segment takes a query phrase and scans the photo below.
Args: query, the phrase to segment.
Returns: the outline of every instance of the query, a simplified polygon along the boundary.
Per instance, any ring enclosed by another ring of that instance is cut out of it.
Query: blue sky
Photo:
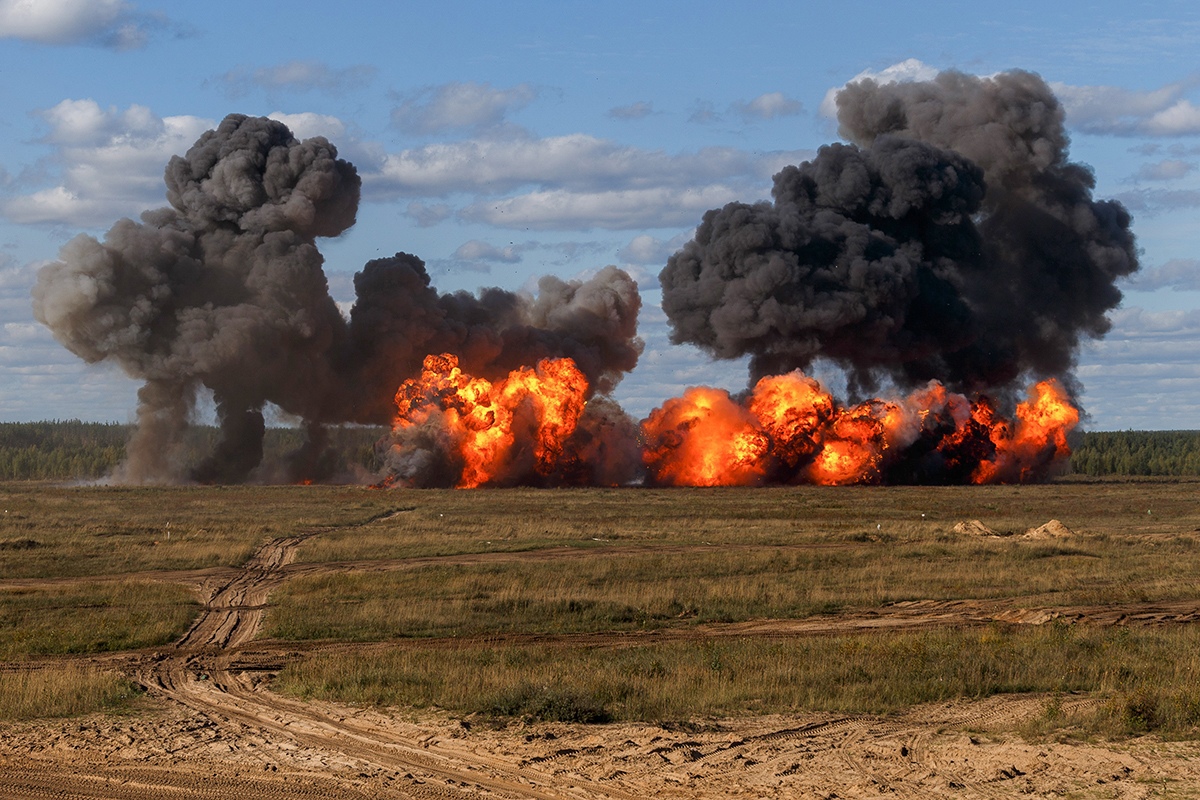
[[[529,287],[543,273],[575,278],[616,263],[637,276],[645,299],[640,325],[647,352],[616,395],[637,417],[690,384],[745,385],[744,363],[714,363],[693,348],[669,346],[656,281],[668,255],[690,236],[705,209],[769,196],[772,173],[839,137],[828,107],[832,92],[860,74],[915,79],[951,68],[979,75],[1015,68],[1037,72],[1051,84],[1066,107],[1072,159],[1093,167],[1097,197],[1118,198],[1133,212],[1143,270],[1127,282],[1108,337],[1083,348],[1078,369],[1091,430],[1200,428],[1200,48],[1200,8],[1193,3],[902,3],[520,2],[501,3],[265,2],[162,3],[151,0],[0,0],[0,292],[0,420],[73,419],[128,421],[138,384],[108,365],[85,366],[32,318],[29,295],[38,268],[79,232],[100,236],[119,218],[165,204],[162,168],[229,112],[273,116],[302,136],[326,135],[365,180],[357,225],[337,240],[321,240],[332,294],[346,304],[353,298],[351,276],[369,259],[405,250],[424,258],[440,290]]]

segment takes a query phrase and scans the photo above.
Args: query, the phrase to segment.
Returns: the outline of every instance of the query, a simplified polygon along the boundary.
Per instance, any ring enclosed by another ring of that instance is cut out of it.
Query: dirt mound
[[[1021,538],[1028,539],[1037,539],[1039,540],[1068,538],[1074,536],[1075,532],[1073,531],[1060,521],[1056,519],[1053,519],[1048,522],[1038,527],[1028,529]]]
[[[956,524],[953,529],[953,533],[979,536],[997,536],[996,532],[985,525],[979,520],[961,521]]]

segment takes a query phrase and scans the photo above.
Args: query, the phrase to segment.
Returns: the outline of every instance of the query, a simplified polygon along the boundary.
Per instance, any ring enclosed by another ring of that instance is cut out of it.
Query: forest
[[[122,459],[131,428],[124,424],[56,420],[25,423],[0,423],[0,480],[93,480],[109,475]],[[1072,454],[1068,474],[1091,476],[1200,476],[1200,430],[1079,432],[1072,436]],[[339,471],[369,474],[377,469],[375,445],[386,432],[380,428],[350,426],[329,430],[327,458],[334,459]],[[264,463],[281,463],[301,448],[306,438],[300,428],[273,427],[268,429],[264,446]],[[193,464],[216,443],[217,429],[198,425],[190,430],[182,456]]]

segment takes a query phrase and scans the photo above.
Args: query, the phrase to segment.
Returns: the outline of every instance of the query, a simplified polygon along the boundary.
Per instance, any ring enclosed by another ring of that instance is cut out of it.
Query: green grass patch
[[[273,595],[266,625],[269,636],[287,639],[381,640],[398,637],[485,635],[493,633],[558,633],[674,627],[765,618],[798,618],[852,608],[872,608],[897,601],[1020,598],[1023,604],[1047,606],[1176,599],[1200,596],[1200,588],[1193,579],[1196,535],[1162,536],[1153,547],[1114,537],[1079,537],[1068,544],[934,533],[888,542],[846,540],[794,545],[698,545],[687,548],[645,545],[563,557],[490,563],[425,565],[395,571],[316,575],[292,579]]]
[[[15,660],[29,656],[92,653],[123,650],[164,644],[182,636],[198,613],[199,606],[187,590],[176,585],[129,582],[90,582],[63,586],[0,590],[0,660]]]
[[[947,535],[958,521],[980,519],[998,533],[1019,533],[1057,518],[1073,529],[1098,537],[1193,532],[1200,528],[1200,506],[1191,501],[1200,481],[1182,479],[1152,482],[1092,481],[1026,486],[932,487],[775,487],[756,489],[637,489],[392,490],[377,493],[391,502],[395,513],[358,528],[335,530],[307,542],[298,554],[301,561],[326,562],[537,549],[548,547],[634,547],[708,543],[768,546],[808,541],[856,541],[884,543]]]
[[[103,711],[111,711],[125,709],[140,693],[136,686],[118,674],[86,666],[63,665],[47,668],[0,673],[0,720],[13,721],[29,719],[77,716]]]
[[[361,487],[149,487],[55,486],[21,483],[0,484],[0,577],[67,577],[120,574],[152,570],[177,570],[239,565],[247,560],[258,546],[274,538],[320,528],[355,527],[397,505],[393,496]]]
[[[355,653],[315,654],[283,669],[274,688],[288,695],[358,704],[447,709],[453,713],[579,721],[631,720],[649,722],[683,721],[740,714],[815,711],[843,713],[888,713],[929,702],[1031,692],[1096,692],[1108,699],[1091,722],[1111,733],[1154,731],[1194,734],[1200,723],[1200,633],[1190,628],[1148,630],[1099,629],[1052,625],[1036,627],[991,627],[984,630],[852,635],[772,641],[741,639],[682,642],[633,647],[533,646],[472,646],[431,649],[398,646]]]

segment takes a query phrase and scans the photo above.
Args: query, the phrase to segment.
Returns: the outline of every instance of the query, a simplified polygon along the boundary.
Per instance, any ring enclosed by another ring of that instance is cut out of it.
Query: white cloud
[[[580,133],[537,139],[527,135],[483,138],[429,145],[386,155],[378,171],[363,174],[368,197],[380,199],[427,196],[474,195],[476,200],[458,212],[459,218],[506,227],[550,230],[605,228],[621,229],[693,226],[705,211],[736,199],[755,201],[769,194],[770,177],[784,166],[812,156],[810,151],[754,153],[718,146],[692,153],[670,154],[660,150],[645,150]],[[437,224],[452,213],[447,206],[409,205],[409,215],[422,224]]]
[[[635,120],[644,118],[654,113],[652,102],[638,101],[627,106],[615,107],[609,110],[608,115],[611,118],[621,120]]]
[[[1078,374],[1085,386],[1084,405],[1105,429],[1195,429],[1200,421],[1200,365],[1195,356],[1200,349],[1200,311],[1150,311],[1135,307],[1119,309],[1112,314],[1113,329],[1105,338],[1086,343],[1082,350]]]
[[[811,154],[806,151],[754,154],[728,147],[710,147],[692,154],[671,155],[661,151],[644,150],[584,134],[573,134],[544,138],[475,139],[459,142],[434,144],[387,155],[378,174],[366,177],[371,189],[381,194],[438,196],[459,192],[503,193],[525,185],[565,187],[581,189],[634,188],[667,185],[686,187],[735,176],[767,178],[788,163],[794,163]]]
[[[147,108],[135,105],[121,112],[114,107],[102,108],[93,100],[66,100],[40,114],[51,128],[44,140],[55,148],[46,165],[58,174],[61,183],[7,199],[0,206],[0,214],[19,223],[61,223],[76,226],[101,226],[123,215],[135,215],[146,208],[164,205],[163,169],[172,155],[186,152],[200,134],[214,126],[212,121],[190,116],[157,117]]]
[[[800,102],[786,96],[781,92],[774,92],[761,95],[747,102],[734,104],[733,109],[744,118],[768,120],[786,116],[793,116],[801,113],[803,108]]]
[[[1177,159],[1168,159],[1159,162],[1143,165],[1135,175],[1135,179],[1149,181],[1163,181],[1174,180],[1185,176],[1195,169],[1195,164],[1190,162]]]
[[[479,240],[471,240],[458,247],[452,257],[459,260],[476,261],[488,261],[506,263],[519,263],[522,257],[521,252],[523,248],[513,244],[500,248]]]
[[[1094,134],[1128,136],[1180,136],[1200,134],[1200,109],[1183,95],[1200,85],[1200,79],[1192,78],[1147,91],[1136,91],[1114,86],[1075,86],[1063,83],[1052,83],[1051,87],[1065,107],[1067,124],[1075,129]]]
[[[1154,269],[1144,269],[1133,275],[1127,282],[1127,288],[1142,291],[1151,291],[1167,288],[1177,290],[1200,291],[1200,259],[1173,259]]]
[[[499,125],[511,112],[525,107],[537,97],[538,91],[529,84],[522,84],[506,89],[498,89],[487,83],[462,82],[426,88],[405,98],[392,113],[392,121],[401,129],[422,134],[430,134],[456,130],[481,129]]]
[[[236,96],[244,93],[249,86],[269,90],[308,91],[319,91],[331,94],[338,94],[359,88],[370,82],[377,72],[377,68],[369,65],[359,65],[338,69],[320,61],[310,60],[294,60],[282,64],[256,68],[239,67],[222,75],[219,80]]]
[[[1133,211],[1149,214],[1192,208],[1200,206],[1200,191],[1194,190],[1139,189],[1116,194],[1114,198]]]
[[[540,230],[637,229],[677,227],[693,224],[708,210],[744,197],[744,191],[720,184],[684,188],[662,187],[591,192],[562,190],[538,191],[506,199],[478,201],[460,212],[463,218],[502,227]]]
[[[335,144],[346,135],[346,126],[338,117],[307,112],[291,114],[280,112],[272,112],[266,116],[286,125],[297,139],[306,139],[321,135]]]
[[[427,204],[414,201],[408,204],[405,210],[404,215],[415,221],[419,227],[430,227],[438,224],[452,217],[454,213],[453,207],[448,204],[443,203]]]
[[[865,79],[870,79],[880,84],[884,84],[931,80],[937,76],[939,70],[926,64],[915,58],[911,58],[889,66],[879,71],[865,70],[857,74],[844,85],[828,89],[819,107],[820,115],[830,119],[837,119],[836,96],[847,85]]]
[[[718,111],[712,102],[704,100],[696,100],[688,122],[705,125],[722,122],[729,116],[739,117],[742,122],[764,121],[801,114],[804,106],[798,101],[788,97],[781,92],[773,92],[760,95],[750,100],[732,102],[724,112]]]
[[[639,265],[665,265],[668,258],[693,237],[695,231],[689,231],[678,235],[668,240],[662,240],[646,234],[641,234],[635,237],[624,247],[618,251],[618,255],[626,264]]]
[[[0,0],[0,38],[12,38],[53,45],[96,44],[122,50],[138,48],[145,44],[151,29],[163,25],[162,18],[139,13],[132,4],[121,0]]]

